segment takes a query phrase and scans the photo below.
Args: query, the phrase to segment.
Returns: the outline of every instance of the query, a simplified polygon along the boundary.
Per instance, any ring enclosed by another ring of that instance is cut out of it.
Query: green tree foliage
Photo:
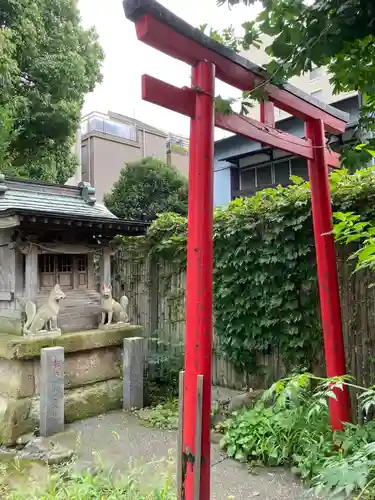
[[[217,429],[224,433],[220,444],[227,452],[229,456],[243,462],[260,461],[265,464],[292,466],[294,471],[311,484],[320,498],[344,499],[349,498],[368,500],[375,498],[375,469],[374,465],[375,451],[375,421],[370,421],[362,425],[345,424],[343,431],[332,432],[329,422],[328,411],[328,398],[336,398],[333,388],[340,390],[346,385],[360,392],[359,405],[366,412],[364,401],[369,402],[373,407],[375,400],[374,386],[368,389],[354,384],[345,377],[340,377],[329,379],[320,379],[308,373],[302,373],[276,382],[252,408],[236,412]]]
[[[361,216],[350,212],[345,213],[339,212],[333,213],[334,225],[334,233],[335,237],[338,242],[343,242],[347,245],[355,245],[355,249],[348,259],[356,261],[355,271],[367,269],[373,271],[375,268],[375,228],[374,221],[370,221],[362,220]]]
[[[187,215],[188,186],[186,180],[174,167],[154,158],[149,157],[136,162],[128,164],[121,170],[119,180],[115,183],[111,192],[106,195],[104,201],[109,210],[119,217],[126,219],[155,218],[159,213],[172,212],[183,215]]]
[[[7,174],[36,179],[64,182],[71,176],[76,166],[76,160],[72,150],[75,133],[79,125],[81,110],[85,95],[94,89],[95,84],[101,80],[100,67],[103,56],[96,32],[92,29],[86,30],[82,28],[76,0],[2,0],[0,15],[0,152],[1,170]]]
[[[215,330],[219,340],[219,346],[229,360],[240,369],[254,372],[258,367],[258,356],[278,348],[283,361],[289,370],[298,365],[310,366],[314,360],[315,353],[321,348],[322,337],[318,304],[314,245],[309,184],[297,179],[297,184],[285,188],[267,189],[259,192],[253,197],[234,200],[227,208],[216,210],[214,221],[214,292]],[[178,271],[186,267],[187,219],[183,217],[164,213],[150,227],[146,237],[132,239],[134,256],[138,257],[143,252],[173,262]],[[350,175],[344,170],[333,172],[330,178],[334,211],[360,213],[365,220],[374,219],[375,179],[373,168],[359,170],[356,174]],[[130,252],[131,246],[128,238],[125,249]]]
[[[272,36],[272,44],[265,49],[272,59],[267,68],[275,84],[288,79],[292,76],[311,70],[314,66],[326,66],[330,74],[330,79],[335,92],[354,91],[360,92],[363,98],[361,122],[357,136],[358,143],[369,144],[360,155],[346,151],[343,159],[349,165],[358,163],[358,157],[363,165],[375,154],[375,140],[367,133],[375,129],[374,113],[375,108],[375,3],[371,0],[348,0],[340,2],[336,0],[317,0],[310,2],[303,0],[260,0],[263,8],[255,21],[242,23],[246,34],[241,38],[236,38],[235,49],[247,49],[253,44],[257,44],[260,32]],[[250,6],[257,0],[217,0],[218,5],[229,4],[230,6],[241,3]],[[229,43],[227,37],[223,36],[219,40],[234,49],[233,36]],[[254,93],[250,92],[251,97],[256,97]]]

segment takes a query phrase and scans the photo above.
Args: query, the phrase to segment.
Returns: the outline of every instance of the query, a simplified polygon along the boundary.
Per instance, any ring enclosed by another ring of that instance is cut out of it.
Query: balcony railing
[[[82,135],[84,135],[93,132],[99,132],[132,141],[137,141],[137,131],[136,126],[130,123],[126,123],[110,119],[107,115],[103,115],[98,113],[92,113],[83,119],[81,126]]]

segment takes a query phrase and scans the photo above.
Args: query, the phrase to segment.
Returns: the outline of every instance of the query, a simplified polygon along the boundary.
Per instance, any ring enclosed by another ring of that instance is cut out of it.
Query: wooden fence
[[[120,293],[119,286],[123,284],[125,292],[129,299],[129,313],[131,321],[143,325],[147,336],[151,338],[156,336],[172,353],[182,348],[184,339],[185,321],[185,273],[176,273],[171,265],[167,262],[137,264],[127,262],[119,252],[114,258],[115,293]],[[352,274],[352,269],[347,260],[348,252],[341,252],[338,258],[338,267],[341,295],[342,312],[347,364],[347,372],[353,376],[358,384],[368,387],[374,383],[375,367],[375,288],[369,287],[372,278],[375,282],[375,277],[363,272]],[[277,351],[258,360],[265,368],[265,374],[260,378],[244,373],[239,373],[216,351],[216,340],[214,335],[213,370],[212,379],[214,384],[240,389],[246,386],[261,387],[284,375],[283,365]],[[156,343],[152,349],[157,349]]]

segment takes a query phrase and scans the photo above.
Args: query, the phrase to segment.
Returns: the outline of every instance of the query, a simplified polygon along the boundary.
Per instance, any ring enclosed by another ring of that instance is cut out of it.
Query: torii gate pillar
[[[200,486],[200,499],[210,499],[210,423],[209,410],[211,403],[212,328],[212,277],[213,255],[213,163],[214,141],[214,105],[213,100],[215,76],[215,68],[212,63],[203,61],[196,64],[192,69],[192,86],[200,89],[195,95],[195,114],[191,119],[190,142],[189,177],[188,229],[187,262],[185,361],[183,451],[186,457],[195,457],[197,382],[198,375],[203,375],[203,407],[205,414],[202,421]],[[185,499],[196,498],[193,494],[194,484],[194,464],[186,460],[185,484]]]
[[[322,103],[288,84],[277,86],[263,69],[215,42],[167,10],[155,0],[123,0],[126,16],[135,23],[138,39],[174,58],[181,60],[192,67],[192,88],[178,88],[148,75],[142,77],[142,98],[191,118],[189,188],[185,365],[182,455],[181,487],[179,494],[182,500],[210,500],[210,419],[211,397],[212,315],[213,215],[213,143],[214,125],[228,131],[306,159],[308,163],[311,191],[314,231],[327,372],[328,377],[345,375],[345,361],[335,252],[332,232],[331,207],[327,167],[340,168],[339,155],[325,148],[324,130],[334,133],[344,133],[349,115]],[[263,104],[261,123],[249,117],[215,113],[213,100],[215,73],[217,78],[241,90],[251,91],[262,85],[270,101]],[[306,125],[306,140],[275,129],[273,105],[304,121]],[[334,388],[337,399],[330,402],[331,423],[333,430],[342,429],[344,422],[350,421],[350,406],[347,388],[341,390]],[[203,375],[202,401],[200,398],[201,385]]]

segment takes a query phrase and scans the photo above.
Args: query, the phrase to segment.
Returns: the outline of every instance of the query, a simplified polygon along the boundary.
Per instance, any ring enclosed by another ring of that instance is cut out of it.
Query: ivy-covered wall
[[[296,366],[310,368],[322,355],[322,336],[318,303],[314,246],[310,202],[309,185],[296,178],[295,184],[286,188],[267,189],[250,198],[236,199],[225,209],[216,210],[214,225],[215,260],[214,265],[214,300],[215,330],[218,340],[218,347],[237,370],[249,373],[260,372],[259,360],[277,351],[281,362],[289,371]],[[348,372],[373,384],[374,368],[375,338],[375,289],[367,287],[373,276],[364,273],[353,276],[347,258],[348,249],[344,247],[338,250],[344,329],[347,350]],[[164,291],[169,289],[171,276],[182,272],[186,265],[187,220],[174,214],[164,214],[150,228],[147,237],[122,241],[128,261],[142,260],[151,256],[153,262],[168,261],[169,272],[158,279],[164,282]],[[331,186],[334,211],[359,213],[366,220],[375,219],[375,176],[370,168],[349,176],[344,170],[331,175]],[[123,260],[117,271],[117,280],[123,283],[130,296],[132,292],[121,269]]]

